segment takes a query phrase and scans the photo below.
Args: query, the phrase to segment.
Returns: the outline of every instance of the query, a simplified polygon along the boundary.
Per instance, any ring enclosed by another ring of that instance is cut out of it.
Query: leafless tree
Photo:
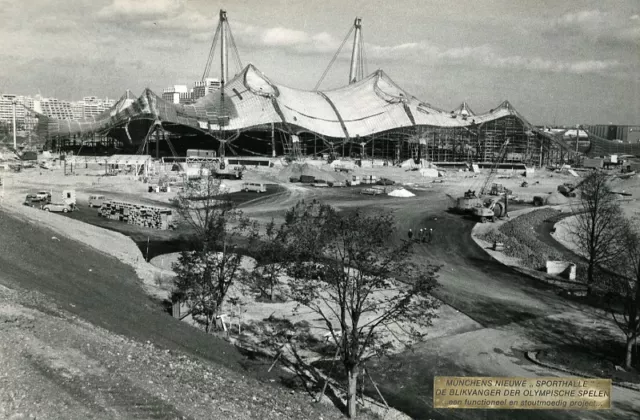
[[[187,303],[194,319],[204,325],[207,332],[214,326],[230,287],[237,280],[248,275],[242,267],[243,256],[238,253],[236,248],[239,239],[251,235],[257,225],[244,215],[231,200],[227,199],[219,181],[205,172],[203,178],[185,181],[183,189],[173,202],[181,219],[194,231],[194,250],[182,252],[178,262],[172,267],[176,273],[173,297]]]
[[[250,286],[259,291],[262,296],[267,296],[272,302],[275,297],[275,290],[280,282],[280,277],[287,271],[288,252],[286,240],[286,233],[283,226],[278,227],[272,219],[265,227],[265,231],[263,235],[255,235],[252,239],[251,247],[252,253],[257,262],[252,274],[248,278]]]
[[[632,367],[632,354],[633,346],[637,343],[637,339],[640,334],[640,217],[637,216],[623,222],[621,232],[621,243],[620,252],[610,268],[611,272],[607,286],[612,296],[610,310],[615,322],[625,336],[626,340],[624,366],[628,369]]]
[[[622,215],[620,208],[608,184],[609,175],[600,171],[594,171],[587,176],[581,186],[579,207],[573,210],[576,214],[576,222],[572,231],[573,238],[580,251],[587,258],[587,280],[588,294],[592,293],[595,285],[599,268],[609,265],[619,253]]]
[[[432,324],[438,302],[430,294],[437,285],[438,266],[430,265],[419,268],[410,262],[411,243],[402,241],[398,246],[389,241],[395,234],[393,217],[387,213],[363,214],[359,211],[346,214],[338,213],[333,207],[315,202],[307,203],[301,202],[287,212],[285,222],[289,242],[292,279],[289,284],[292,300],[318,314],[325,324],[333,341],[338,347],[339,358],[347,376],[347,410],[350,417],[356,417],[356,385],[364,363],[374,355],[389,352],[396,344],[410,345],[424,338],[425,328]]]

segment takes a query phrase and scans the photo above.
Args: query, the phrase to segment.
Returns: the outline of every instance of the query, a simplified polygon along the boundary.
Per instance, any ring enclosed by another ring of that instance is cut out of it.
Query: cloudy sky
[[[275,82],[302,89],[313,89],[357,16],[362,18],[368,72],[381,69],[413,95],[440,108],[451,109],[466,100],[475,112],[484,112],[507,99],[534,124],[614,123],[619,124],[640,124],[640,2],[636,0],[489,0],[458,1],[424,0],[237,0],[222,2],[211,0],[0,0],[0,93],[33,94],[76,100],[88,95],[119,97],[128,88],[138,95],[146,86],[159,93],[170,84],[191,84],[202,77],[217,22],[219,9],[225,8],[243,65],[251,62]],[[326,89],[347,83],[350,41],[320,87]],[[219,58],[210,72],[213,78],[219,75]],[[230,60],[232,74],[239,71]]]

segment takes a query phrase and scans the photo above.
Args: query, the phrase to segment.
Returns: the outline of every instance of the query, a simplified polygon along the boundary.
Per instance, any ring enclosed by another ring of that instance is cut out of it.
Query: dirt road
[[[470,234],[474,221],[444,211],[450,206],[450,199],[442,193],[430,191],[416,191],[417,197],[409,199],[361,196],[349,190],[297,188],[287,200],[281,201],[269,198],[252,202],[244,208],[250,215],[264,218],[279,214],[299,198],[325,200],[339,208],[363,207],[371,210],[382,209],[393,211],[399,228],[395,241],[404,239],[408,229],[433,228],[433,238],[431,244],[420,244],[416,247],[415,258],[417,262],[430,260],[443,265],[439,279],[441,287],[436,294],[440,299],[479,323],[481,327],[476,330],[428,340],[412,351],[373,363],[376,378],[391,404],[415,418],[422,419],[621,419],[634,418],[640,415],[640,393],[615,387],[612,411],[591,412],[503,410],[486,411],[466,410],[434,410],[431,405],[433,377],[461,375],[474,376],[564,376],[558,372],[538,367],[524,358],[524,352],[571,340],[579,341],[584,334],[603,333],[599,328],[604,316],[592,308],[570,302],[557,295],[553,288],[527,277],[496,261],[476,245]]]

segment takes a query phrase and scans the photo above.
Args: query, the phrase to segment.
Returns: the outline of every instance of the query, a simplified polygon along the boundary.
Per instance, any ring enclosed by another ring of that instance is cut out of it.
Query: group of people
[[[421,228],[418,232],[415,239],[414,238],[414,234],[411,228],[408,232],[408,237],[410,241],[414,240],[418,242],[425,243],[431,243],[433,233],[433,229],[432,228],[426,229],[428,228]]]

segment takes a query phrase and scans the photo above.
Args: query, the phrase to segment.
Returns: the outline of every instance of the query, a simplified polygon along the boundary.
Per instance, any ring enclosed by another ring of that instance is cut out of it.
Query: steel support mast
[[[361,34],[361,18],[356,18],[354,22],[354,26],[355,30],[353,46],[352,51],[350,71],[349,78],[349,84],[355,83],[357,79],[357,73],[359,61],[360,53],[360,48],[361,40],[360,42]]]
[[[13,142],[14,150],[17,154],[17,144],[16,123],[16,107],[17,103],[14,99],[12,102],[12,112],[13,138]]]
[[[227,20],[226,11],[220,9],[220,25],[221,59],[221,84],[223,88],[228,80],[228,60],[227,37]]]

